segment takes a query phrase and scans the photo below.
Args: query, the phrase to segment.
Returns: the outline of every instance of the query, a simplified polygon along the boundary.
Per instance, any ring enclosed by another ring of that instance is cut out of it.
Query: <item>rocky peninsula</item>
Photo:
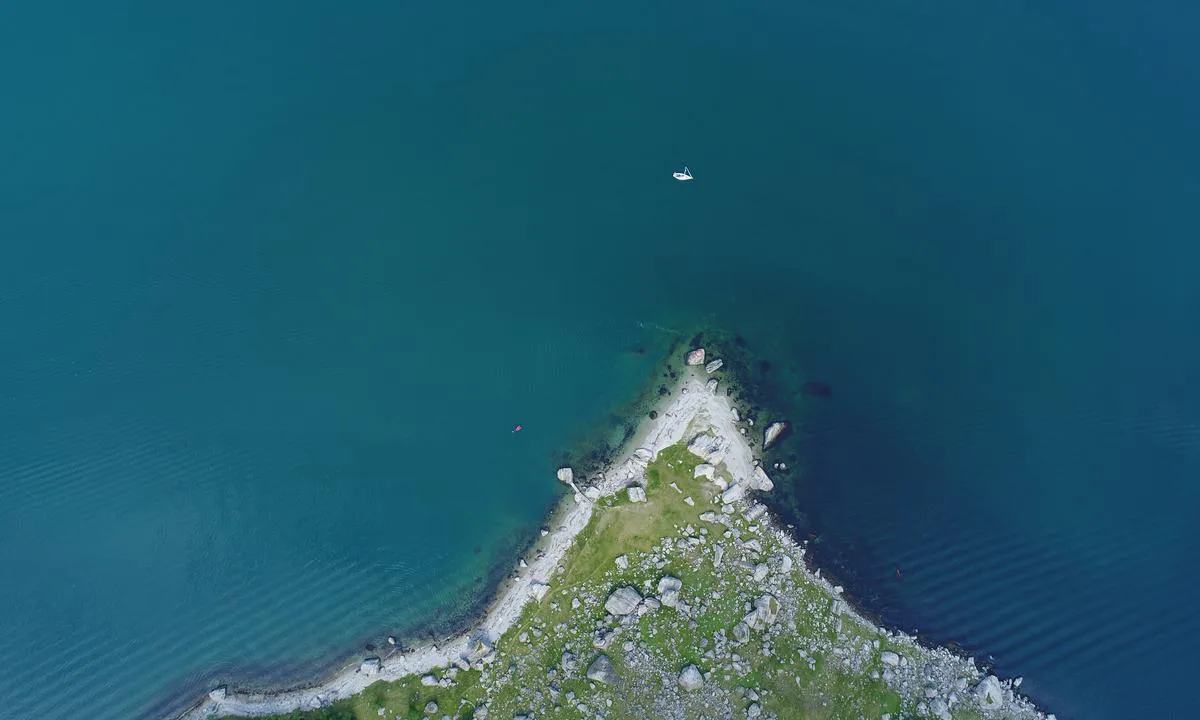
[[[698,348],[688,352],[678,386],[643,425],[618,462],[586,479],[569,467],[556,474],[572,490],[527,558],[523,557],[485,614],[470,631],[436,644],[365,658],[314,687],[273,694],[245,694],[221,686],[180,717],[186,720],[223,717],[478,719],[819,718],[1051,719],[1015,692],[1020,680],[1003,681],[980,670],[973,661],[871,624],[843,599],[842,590],[806,567],[805,548],[774,522],[759,497],[774,487],[747,439],[754,430],[719,387],[720,362]],[[765,428],[765,445],[785,441],[786,421],[778,420]]]

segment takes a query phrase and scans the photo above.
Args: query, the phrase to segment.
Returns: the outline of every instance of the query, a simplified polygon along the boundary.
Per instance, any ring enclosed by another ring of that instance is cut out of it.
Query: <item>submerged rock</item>
[[[767,426],[764,432],[764,439],[763,450],[767,449],[772,446],[789,427],[788,423],[783,420],[778,422],[774,422]]]
[[[689,352],[686,357],[686,364],[689,366],[696,366],[703,365],[705,361],[705,351],[702,347]]]

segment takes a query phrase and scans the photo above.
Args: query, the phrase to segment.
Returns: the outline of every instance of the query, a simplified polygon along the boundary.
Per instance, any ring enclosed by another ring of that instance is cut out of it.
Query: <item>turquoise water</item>
[[[804,471],[780,495],[781,508],[819,538],[815,555],[886,620],[988,656],[1062,717],[1185,716],[1191,704],[1178,692],[1200,629],[1192,613],[1200,588],[1187,571],[1200,539],[1193,523],[1200,459],[1196,261],[1197,59],[1186,34],[1198,19],[1192,6],[1108,1],[1011,4],[726,3],[407,7],[392,2],[264,10],[227,2],[191,7],[54,3],[0,11],[0,59],[11,71],[0,126],[0,204],[6,257],[0,265],[0,611],[0,702],[12,716],[156,717],[210,683],[247,677],[268,685],[299,680],[391,633],[452,626],[534,533],[558,492],[552,477],[563,451],[612,424],[611,414],[643,388],[673,333],[703,322],[739,332],[772,368],[763,378],[774,405],[803,425],[785,450]],[[810,378],[830,383],[823,400],[797,393]],[[668,174],[686,162],[697,182],[675,184]]]

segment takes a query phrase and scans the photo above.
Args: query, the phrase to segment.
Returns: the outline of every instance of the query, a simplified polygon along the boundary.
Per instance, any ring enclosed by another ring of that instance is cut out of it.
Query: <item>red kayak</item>
[[[513,428],[512,433],[515,433],[520,431],[523,430],[523,425],[518,424]]]

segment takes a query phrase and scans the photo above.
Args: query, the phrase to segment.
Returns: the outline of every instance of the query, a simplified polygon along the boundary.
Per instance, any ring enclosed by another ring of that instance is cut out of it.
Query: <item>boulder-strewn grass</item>
[[[715,502],[719,487],[692,474],[700,460],[682,444],[663,450],[647,471],[647,502],[631,503],[626,493],[599,501],[591,521],[568,554],[544,598],[527,606],[518,624],[499,640],[493,652],[470,669],[448,668],[428,676],[374,684],[363,693],[325,709],[284,716],[299,720],[403,718],[508,719],[516,717],[629,720],[652,718],[815,718],[981,717],[970,688],[979,678],[973,667],[895,639],[851,617],[837,595],[802,570],[801,551],[755,516],[753,504],[723,507]],[[617,616],[604,607],[612,592],[627,586],[641,595],[632,611]],[[700,687],[681,688],[681,672],[694,664]],[[609,675],[592,665],[602,655],[612,664]],[[992,710],[985,717],[1008,717]]]

